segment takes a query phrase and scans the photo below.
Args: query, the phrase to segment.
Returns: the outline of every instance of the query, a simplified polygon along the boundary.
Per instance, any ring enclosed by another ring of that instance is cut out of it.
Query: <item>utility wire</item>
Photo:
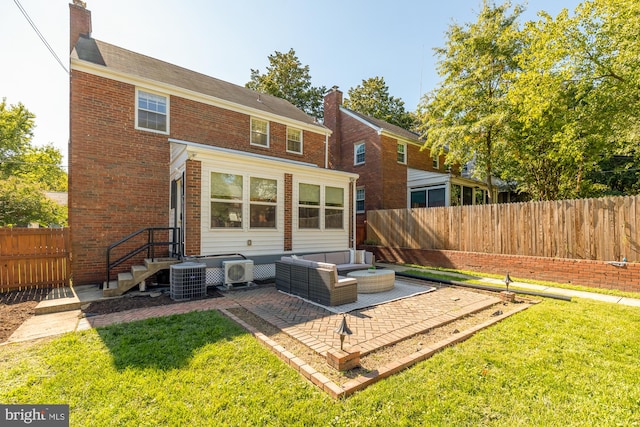
[[[61,60],[39,30],[26,11],[20,3],[19,0],[14,0],[14,2],[20,10],[27,20],[33,29],[47,48],[67,74],[69,74],[69,72]]]

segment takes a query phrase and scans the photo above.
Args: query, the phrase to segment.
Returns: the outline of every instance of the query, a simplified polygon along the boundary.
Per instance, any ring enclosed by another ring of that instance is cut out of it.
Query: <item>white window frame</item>
[[[135,93],[135,129],[167,135],[170,131],[169,127],[170,121],[170,97],[165,94],[141,88],[136,88]],[[153,114],[164,115],[165,119],[165,130],[160,130],[141,126],[139,122],[139,114],[140,110],[149,112]],[[164,114],[160,112],[148,109],[144,109],[140,108],[140,98],[141,94],[147,94],[156,97],[164,98],[165,104],[165,110]]]
[[[240,205],[241,219],[241,223],[239,227],[216,226],[211,226],[213,213],[210,207],[208,220],[209,226],[209,231],[216,231],[223,230],[231,232],[236,231],[259,231],[263,230],[268,231],[279,230],[279,217],[282,213],[279,201],[282,193],[280,178],[266,174],[262,174],[258,172],[240,173],[215,169],[209,171],[209,206],[212,203],[221,203],[236,204]],[[241,177],[242,192],[240,198],[215,198],[211,196],[212,188],[212,174],[232,175]],[[253,200],[251,196],[251,188],[252,178],[275,181],[276,189],[275,200]],[[275,208],[274,226],[264,226],[264,227],[252,225],[251,213],[252,213],[251,206],[265,206]]]
[[[292,153],[299,154],[303,154],[303,131],[300,129],[291,127],[287,127],[287,132],[286,151]],[[299,147],[300,147],[298,151],[289,149],[289,141],[293,141],[294,142],[299,143]],[[290,131],[293,132],[298,132],[299,138],[299,140],[291,139],[290,136]]]
[[[356,190],[356,213],[364,213],[365,211],[365,198],[366,196],[365,187],[361,186],[363,187],[357,187]],[[362,201],[362,209],[358,209],[358,203]]]
[[[298,186],[296,203],[297,207],[297,214],[298,220],[297,229],[301,231],[323,231],[327,230],[332,231],[340,230],[344,231],[347,227],[348,221],[346,217],[346,204],[345,195],[348,194],[348,189],[338,185],[323,184],[315,182],[303,181],[299,181],[294,185]],[[318,204],[304,204],[300,203],[300,185],[305,185],[314,186],[319,188],[319,197]],[[318,215],[318,227],[302,227],[300,223],[300,208],[317,209]],[[341,206],[328,206],[327,201],[326,193],[328,187],[333,188],[340,188],[343,192],[343,200]],[[342,212],[342,227],[340,228],[327,227],[326,222],[326,214],[327,210],[338,210]]]
[[[397,159],[398,163],[403,164],[407,164],[407,144],[402,142],[398,142],[397,145]],[[402,159],[399,158],[400,155],[402,155]]]
[[[354,165],[359,165],[364,164],[366,160],[365,155],[366,157],[366,147],[364,142],[354,144]],[[362,157],[362,161],[358,161],[358,158],[361,153]],[[359,151],[361,148],[363,152],[359,153]]]
[[[437,154],[434,158],[433,156],[433,161],[432,165],[434,170],[439,170],[440,168],[440,160],[438,155]]]
[[[267,120],[251,117],[250,128],[250,144],[256,146],[266,148],[270,148],[270,122]],[[254,131],[254,122],[261,122],[266,124],[266,132]],[[253,138],[254,134],[265,135],[266,139],[266,144],[256,143]]]

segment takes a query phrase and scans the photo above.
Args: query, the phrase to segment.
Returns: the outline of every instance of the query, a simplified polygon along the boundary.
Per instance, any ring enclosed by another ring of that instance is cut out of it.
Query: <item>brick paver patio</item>
[[[331,348],[340,348],[339,335],[334,332],[342,320],[342,315],[333,313],[319,306],[278,291],[272,286],[262,286],[238,291],[225,292],[225,296],[221,298],[199,300],[97,316],[84,319],[77,329],[105,326],[114,323],[127,322],[149,318],[196,311],[242,307],[323,355]],[[346,313],[347,323],[353,334],[346,339],[346,345],[359,346],[362,356],[381,347],[392,344],[429,329],[446,323],[499,302],[497,297],[456,288],[442,288],[436,291]]]

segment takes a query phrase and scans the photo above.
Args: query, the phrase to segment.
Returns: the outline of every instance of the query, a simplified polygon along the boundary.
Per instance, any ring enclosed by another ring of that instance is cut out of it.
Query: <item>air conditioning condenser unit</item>
[[[223,261],[224,271],[224,285],[228,287],[233,284],[248,283],[252,282],[254,277],[254,265],[252,260],[236,260],[232,261]]]

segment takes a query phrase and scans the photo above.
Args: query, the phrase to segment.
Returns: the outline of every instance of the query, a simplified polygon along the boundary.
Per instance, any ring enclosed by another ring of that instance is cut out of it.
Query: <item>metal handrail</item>
[[[182,257],[180,240],[181,229],[178,227],[147,227],[139,230],[108,246],[106,258],[106,279],[105,284],[107,287],[111,277],[112,269],[146,249],[147,251],[147,258],[155,259],[155,246],[171,246],[173,249],[172,253],[179,258]],[[115,248],[145,232],[147,233],[147,243],[144,244],[132,250],[111,263],[111,251]],[[155,241],[155,231],[173,231],[171,241]]]

